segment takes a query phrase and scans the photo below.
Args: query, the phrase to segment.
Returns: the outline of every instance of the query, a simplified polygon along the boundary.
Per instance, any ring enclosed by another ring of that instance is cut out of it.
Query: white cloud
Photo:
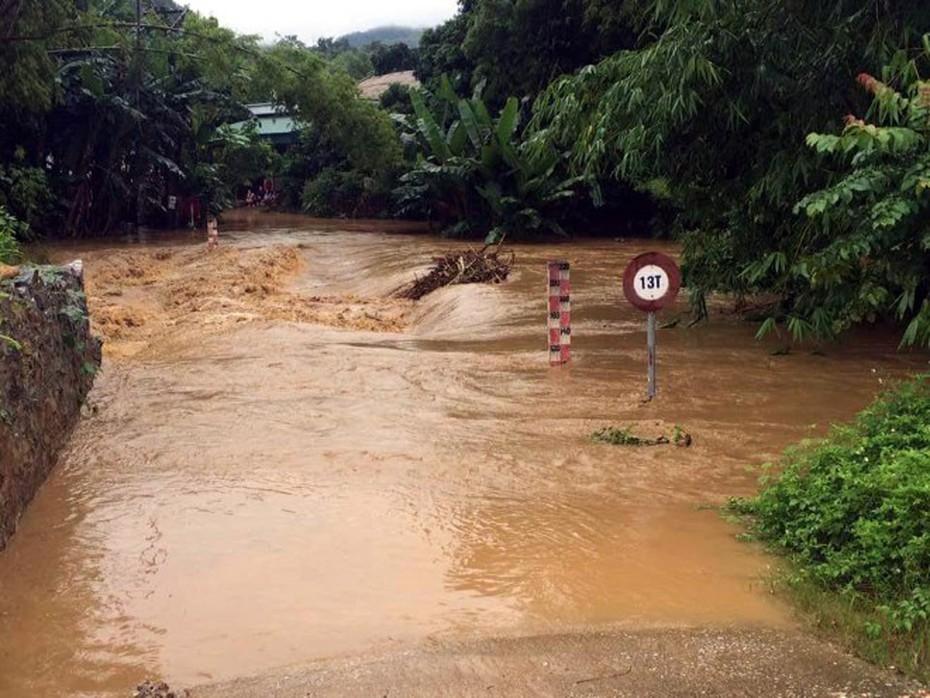
[[[452,17],[457,9],[457,0],[311,0],[307,2],[296,2],[292,0],[179,0],[201,14],[215,17],[224,26],[243,34],[258,34],[271,40],[276,35],[296,35],[307,43],[315,43],[319,37],[335,37],[355,31],[365,30],[384,25],[434,26]]]

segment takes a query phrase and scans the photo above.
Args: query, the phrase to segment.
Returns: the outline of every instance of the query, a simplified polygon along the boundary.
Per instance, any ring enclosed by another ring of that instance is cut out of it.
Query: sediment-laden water
[[[875,331],[845,345],[772,356],[780,341],[756,342],[752,327],[717,309],[711,323],[687,329],[687,318],[659,334],[659,399],[645,405],[645,327],[642,315],[620,299],[624,264],[644,249],[676,250],[664,243],[597,241],[561,246],[518,246],[516,275],[502,286],[449,287],[413,304],[388,295],[454,244],[378,224],[325,225],[299,218],[259,215],[222,230],[220,250],[209,252],[200,240],[183,234],[150,240],[52,248],[53,258],[84,257],[94,326],[106,337],[105,362],[85,418],[55,473],[34,501],[10,547],[0,555],[0,696],[121,695],[142,678],[160,675],[177,686],[223,679],[303,661],[473,635],[506,635],[608,625],[783,626],[791,622],[763,582],[771,561],[706,506],[753,491],[758,473],[747,471],[797,439],[823,434],[830,422],[849,418],[890,382],[927,367],[926,354],[896,352],[894,338]],[[549,369],[546,351],[546,261],[558,257],[572,261],[575,361],[569,368]],[[619,448],[593,443],[588,435],[606,425],[630,426],[642,437],[670,436],[676,424],[693,436],[693,447]],[[682,298],[661,320],[669,322],[687,309]]]

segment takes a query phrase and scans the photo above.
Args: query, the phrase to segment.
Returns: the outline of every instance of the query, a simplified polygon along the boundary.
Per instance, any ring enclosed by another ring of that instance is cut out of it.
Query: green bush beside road
[[[804,610],[810,613],[818,625],[831,630],[867,659],[894,666],[926,681],[930,676],[930,448],[930,375],[906,383],[878,399],[849,425],[835,426],[826,439],[804,443],[788,450],[780,462],[766,466],[762,490],[754,499],[732,501],[730,510],[747,516],[754,534],[787,556],[791,564],[784,581]]]

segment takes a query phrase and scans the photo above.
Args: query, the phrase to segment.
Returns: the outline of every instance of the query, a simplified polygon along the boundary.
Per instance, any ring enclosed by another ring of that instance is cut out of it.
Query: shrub
[[[24,236],[28,231],[28,226],[21,222],[0,205],[0,263],[14,264],[20,261],[22,256],[20,247],[17,238]]]
[[[305,210],[312,215],[321,217],[344,216],[353,217],[363,192],[363,186],[360,177],[354,173],[340,172],[333,168],[326,168],[316,177],[306,181],[302,198]]]
[[[47,175],[43,169],[17,164],[4,165],[0,164],[0,204],[28,226],[30,231],[40,230],[53,210],[55,198],[50,187]]]
[[[842,598],[847,609],[855,609],[854,618],[839,621],[856,625],[864,640],[886,642],[885,656],[890,658],[902,643],[909,645],[905,661],[918,673],[927,669],[930,608],[930,375],[905,384],[883,396],[861,413],[852,424],[834,427],[827,439],[809,442],[788,450],[780,463],[768,466],[761,493],[754,499],[734,503],[734,510],[751,516],[757,536],[787,553],[796,570],[792,581],[811,598],[823,592]],[[822,598],[815,605],[842,605]]]
[[[792,552],[817,580],[836,588],[854,590],[887,598],[908,596],[913,587],[930,589],[930,384],[927,377],[904,385],[863,411],[851,426],[836,426],[827,440],[790,450],[781,465],[781,474],[768,480],[767,485],[752,505],[760,534]]]

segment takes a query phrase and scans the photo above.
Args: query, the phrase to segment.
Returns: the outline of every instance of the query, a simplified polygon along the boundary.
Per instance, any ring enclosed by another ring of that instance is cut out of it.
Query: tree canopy
[[[0,0],[5,23],[0,36],[0,206],[33,228],[79,235],[105,232],[161,212],[167,191],[202,196],[215,210],[229,202],[252,168],[278,176],[287,203],[330,215],[412,214],[439,217],[448,230],[533,237],[540,229],[593,231],[602,221],[625,233],[658,212],[662,233],[681,239],[685,280],[698,311],[712,292],[751,298],[766,311],[763,332],[787,327],[795,337],[831,337],[858,323],[887,320],[902,322],[904,342],[930,343],[930,245],[927,241],[927,74],[930,67],[930,5],[867,0],[813,3],[796,0],[461,0],[456,17],[423,33],[418,52],[398,43],[357,48],[344,40],[322,39],[312,48],[289,36],[269,47],[169,2],[147,3],[140,22],[132,0]],[[248,118],[244,103],[270,101],[288,111],[301,127],[298,145],[278,153],[252,129],[232,126]],[[395,88],[380,105],[360,98],[355,82],[365,76],[414,66],[425,89],[420,95]],[[571,194],[572,207],[555,203]]]
[[[53,0],[47,3],[2,0],[3,16],[13,18],[0,35],[0,157],[0,203],[35,229],[54,230],[71,235],[102,234],[128,223],[157,220],[164,212],[168,194],[200,196],[208,209],[228,206],[235,189],[243,184],[240,166],[223,161],[229,156],[241,164],[243,147],[252,148],[251,162],[271,165],[274,159],[254,136],[229,127],[250,116],[243,103],[271,100],[291,109],[297,118],[319,130],[348,163],[366,175],[376,177],[399,161],[400,147],[388,115],[358,97],[353,78],[295,40],[286,39],[265,50],[255,37],[241,36],[194,12],[181,11],[171,3],[142,2],[143,15],[138,17],[132,0]]]
[[[872,289],[856,276],[834,286],[805,276],[804,258],[852,243],[850,227],[818,224],[793,213],[805,193],[832,185],[838,174],[804,143],[808,133],[835,131],[844,113],[866,114],[869,102],[852,77],[865,70],[895,83],[926,72],[927,60],[919,37],[930,28],[930,8],[920,4],[849,0],[829,4],[782,0],[751,0],[735,4],[702,0],[655,0],[646,6],[651,19],[638,50],[620,52],[551,86],[536,104],[536,126],[570,148],[575,170],[601,180],[617,177],[655,193],[676,208],[676,231],[684,240],[685,278],[699,307],[709,291],[777,295],[766,330],[785,320],[795,336],[832,336],[854,323],[890,314],[903,282],[892,272]],[[872,297],[870,312],[858,312],[839,298],[847,284]]]
[[[437,89],[440,76],[447,73],[457,91],[467,92],[483,84],[483,97],[495,106],[501,106],[509,96],[532,99],[555,78],[606,57],[621,49],[632,48],[636,40],[631,17],[624,2],[615,3],[604,0],[462,0],[458,15],[439,27],[426,31],[421,39],[419,78],[433,90]]]

